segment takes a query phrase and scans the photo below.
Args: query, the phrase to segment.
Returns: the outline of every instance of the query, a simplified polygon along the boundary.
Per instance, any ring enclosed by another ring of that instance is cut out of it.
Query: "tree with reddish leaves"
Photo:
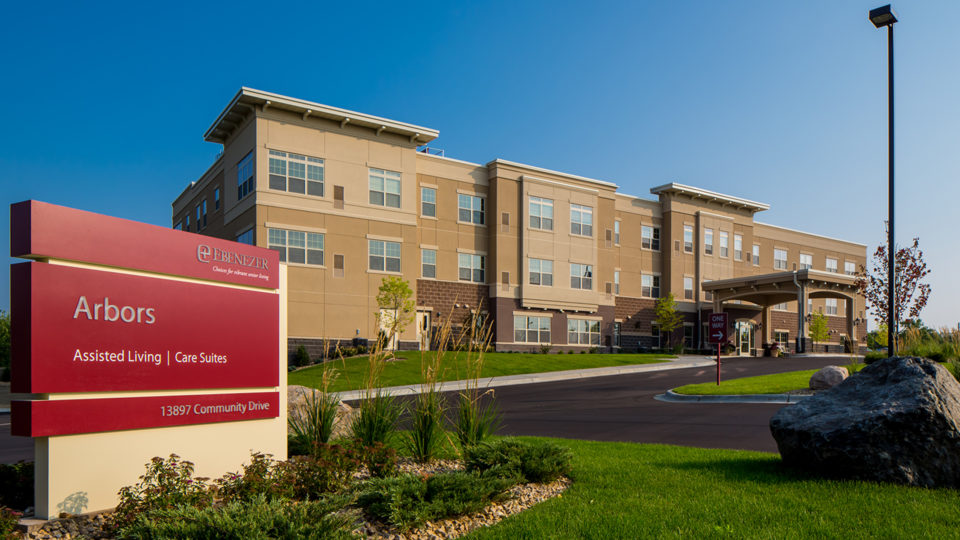
[[[914,238],[911,246],[898,249],[895,254],[894,320],[898,327],[901,322],[918,320],[920,312],[926,305],[931,291],[930,285],[920,282],[931,272],[923,260],[923,253],[919,246],[918,238]],[[885,325],[888,318],[888,258],[886,245],[880,245],[873,255],[873,268],[869,272],[863,264],[856,276],[856,283],[859,293],[864,296],[868,305],[872,308],[879,325]]]

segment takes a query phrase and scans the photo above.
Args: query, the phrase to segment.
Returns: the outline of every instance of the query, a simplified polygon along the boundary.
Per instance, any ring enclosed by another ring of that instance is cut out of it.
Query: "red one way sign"
[[[728,313],[711,313],[709,320],[709,328],[708,341],[715,344],[725,342],[728,337]]]

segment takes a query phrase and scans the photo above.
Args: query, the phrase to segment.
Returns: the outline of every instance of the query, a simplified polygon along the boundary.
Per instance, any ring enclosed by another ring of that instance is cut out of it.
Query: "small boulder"
[[[809,388],[816,391],[829,389],[835,386],[850,376],[847,368],[831,365],[819,370],[812,375],[809,382]]]
[[[919,486],[960,488],[960,385],[946,369],[931,360],[911,357],[879,360],[835,386],[793,405],[785,406],[771,418],[770,427],[785,465],[823,476],[886,482]]]

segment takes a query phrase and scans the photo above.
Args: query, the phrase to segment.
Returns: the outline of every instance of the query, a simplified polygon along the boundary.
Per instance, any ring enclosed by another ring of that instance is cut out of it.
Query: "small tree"
[[[829,330],[826,318],[824,314],[820,312],[816,312],[811,315],[811,319],[809,325],[809,338],[815,343],[828,341],[829,337]]]
[[[898,327],[901,322],[918,319],[921,310],[926,306],[931,290],[930,285],[920,281],[931,272],[923,260],[923,254],[919,247],[918,238],[914,238],[911,247],[897,249],[895,257],[894,320]],[[874,253],[871,271],[862,264],[856,278],[856,285],[875,315],[878,324],[886,324],[888,317],[888,258],[886,245],[880,245]]]
[[[666,332],[668,337],[668,347],[672,345],[672,333],[683,323],[683,315],[677,311],[677,305],[672,291],[667,296],[657,300],[655,310],[656,322],[659,326],[661,332]]]
[[[377,297],[377,301],[381,310],[377,315],[378,323],[386,330],[387,344],[393,343],[394,340],[415,317],[415,303],[412,298],[413,294],[408,282],[398,277],[389,276],[382,279]]]

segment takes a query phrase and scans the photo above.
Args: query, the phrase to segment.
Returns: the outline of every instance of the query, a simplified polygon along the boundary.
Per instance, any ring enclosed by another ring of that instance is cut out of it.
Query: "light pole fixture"
[[[892,357],[895,353],[897,331],[895,313],[895,264],[894,221],[894,49],[893,26],[899,20],[889,4],[869,11],[869,18],[876,28],[887,27],[888,31],[888,173],[889,177],[888,186],[888,260],[888,314],[887,318],[888,334],[888,357]]]

